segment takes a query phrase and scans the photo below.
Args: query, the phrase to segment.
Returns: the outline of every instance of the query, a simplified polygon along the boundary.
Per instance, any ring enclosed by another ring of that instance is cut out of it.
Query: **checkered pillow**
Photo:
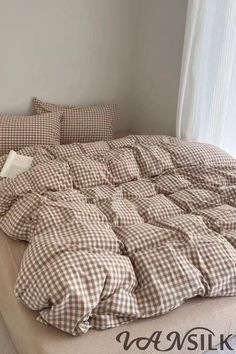
[[[109,105],[86,106],[72,107],[68,105],[57,105],[45,102],[43,102],[36,98],[34,98],[34,108],[36,113],[40,114],[44,112],[63,112],[61,123],[61,144],[67,144],[75,142],[91,142],[104,140],[104,141],[112,139],[113,135],[112,127],[113,125],[113,121],[115,117],[116,105]]]
[[[61,112],[54,112],[52,113],[47,113],[39,115],[31,116],[14,115],[6,114],[0,114],[0,155],[3,155],[7,153],[11,150],[18,150],[22,148],[27,146],[44,145],[53,145],[60,144],[60,120]]]

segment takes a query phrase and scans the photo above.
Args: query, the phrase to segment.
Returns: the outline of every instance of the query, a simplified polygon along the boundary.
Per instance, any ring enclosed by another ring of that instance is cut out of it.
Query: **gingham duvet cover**
[[[13,179],[1,179],[0,184],[0,227],[8,236],[18,240],[27,240],[29,244],[23,258],[15,287],[15,294],[25,305],[39,313],[38,320],[74,335],[86,333],[90,328],[104,329],[137,319],[161,315],[174,309],[191,297],[236,296],[236,160],[224,152],[210,145],[183,142],[171,137],[159,136],[130,136],[125,138],[106,142],[37,147],[24,151],[34,156],[33,168]]]

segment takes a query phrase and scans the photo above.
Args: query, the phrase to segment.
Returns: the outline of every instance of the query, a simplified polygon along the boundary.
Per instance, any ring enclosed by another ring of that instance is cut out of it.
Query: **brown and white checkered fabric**
[[[136,181],[132,181],[127,183],[122,184],[122,188],[124,197],[131,200],[137,198],[151,197],[155,195],[156,193],[155,186],[154,182],[153,184],[150,180],[140,178]]]
[[[158,176],[152,179],[155,184],[156,190],[158,193],[167,195],[187,188],[191,186],[191,182],[186,179],[178,175],[170,174],[166,174],[164,175]]]
[[[70,158],[67,160],[70,167],[73,178],[73,183],[76,188],[81,189],[105,184],[109,184],[108,171],[105,165],[104,165],[98,161],[93,160],[86,156],[82,154]]]
[[[147,145],[139,145],[134,148],[134,154],[138,163],[142,176],[147,178],[156,176],[161,174],[169,170],[175,169],[171,159],[171,155],[160,147],[152,145],[151,146]]]
[[[214,146],[206,144],[196,143],[181,142],[174,144],[166,144],[166,150],[172,153],[172,157],[178,167],[183,166],[203,165],[210,166],[225,165],[223,164],[229,165],[231,164],[235,166],[236,161],[229,154],[218,148]]]
[[[116,113],[116,105],[110,104],[105,105],[72,107],[68,105],[57,105],[45,102],[43,102],[36,98],[34,98],[34,108],[36,113],[39,114],[47,112],[62,112],[61,125],[61,144],[69,144],[75,142],[83,142],[104,141],[112,139],[113,133],[113,123]]]
[[[29,215],[39,208],[42,202],[43,198],[42,196],[36,193],[28,193],[21,198],[16,200],[11,209],[11,219],[7,215],[2,217],[1,222],[1,227],[4,232],[9,236],[14,239],[30,241],[32,234],[34,231],[34,223],[32,223],[32,219]]]
[[[123,226],[131,224],[139,223],[143,221],[142,217],[139,215],[138,211],[135,207],[135,205],[126,199],[117,198],[113,198],[113,199],[99,203],[98,207],[104,214],[113,227],[119,226]]]
[[[137,162],[131,149],[123,148],[115,149],[98,155],[94,157],[96,159],[106,166],[108,172],[110,177],[110,181],[115,185],[119,185],[126,182],[139,179],[140,174]]]
[[[83,196],[84,195],[85,195],[90,203],[99,204],[99,203],[107,200],[111,200],[116,197],[122,197],[122,190],[120,187],[116,187],[112,185],[100,185],[102,186],[98,186],[82,189]]]
[[[155,223],[156,220],[160,220],[172,217],[183,213],[183,210],[166,197],[163,195],[159,194],[149,198],[143,198],[135,200],[134,202],[137,207],[139,214],[143,217],[146,222],[151,223]]]
[[[68,157],[68,158],[82,153],[82,149],[81,144],[72,143],[74,144],[67,145],[63,145],[55,146],[54,149],[53,153],[55,157],[55,158],[59,159],[63,159],[62,160]]]
[[[134,136],[108,142],[27,148],[22,152],[34,155],[33,168],[11,180],[5,178],[0,181],[0,227],[12,238],[29,241],[29,245],[24,255],[15,286],[15,294],[25,305],[39,313],[38,320],[74,335],[86,333],[90,328],[105,329],[140,318],[152,317],[166,313],[181,305],[184,301],[195,296],[236,296],[236,165],[234,160],[222,151],[205,145],[184,143],[172,137],[158,136]]]
[[[27,146],[44,145],[53,145],[60,144],[60,120],[61,112],[53,112],[39,115],[31,116],[16,115],[4,114],[0,114],[0,155],[6,154],[11,150],[18,150]]]
[[[136,145],[136,140],[134,136],[129,136],[121,138],[112,140],[108,142],[108,144],[111,149],[122,148],[128,147],[128,148],[132,147]]]

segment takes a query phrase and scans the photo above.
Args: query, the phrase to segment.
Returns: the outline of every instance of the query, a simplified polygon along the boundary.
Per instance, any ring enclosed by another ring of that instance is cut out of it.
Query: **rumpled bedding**
[[[182,304],[185,300],[195,297],[236,296],[236,160],[218,148],[204,144],[184,142],[172,137],[160,136],[129,136],[125,138],[104,142],[26,148],[20,152],[33,156],[33,168],[13,179],[0,179],[0,227],[11,238],[28,242],[16,282],[15,295],[23,304],[39,313],[38,320],[75,336],[85,333],[91,328],[104,330],[136,319],[156,316],[169,312]]]

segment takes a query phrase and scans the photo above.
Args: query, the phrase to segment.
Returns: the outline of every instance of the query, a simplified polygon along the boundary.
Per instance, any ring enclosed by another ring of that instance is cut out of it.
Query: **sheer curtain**
[[[188,6],[186,28],[180,85],[177,118],[177,136],[188,141],[197,141],[210,143],[218,146],[226,150],[236,157],[236,0],[189,0]]]

